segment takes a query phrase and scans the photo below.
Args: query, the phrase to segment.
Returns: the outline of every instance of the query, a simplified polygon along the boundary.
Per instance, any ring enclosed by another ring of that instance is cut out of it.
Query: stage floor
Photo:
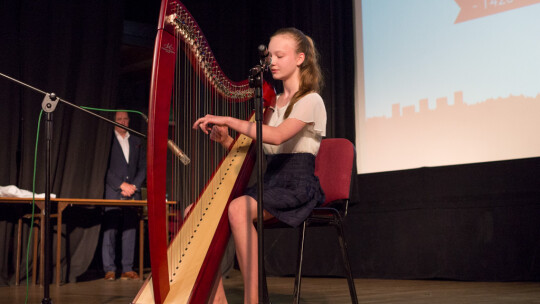
[[[440,304],[471,303],[510,303],[514,304],[527,303],[540,303],[540,282],[468,282],[421,280],[397,280],[355,279],[359,303],[436,303]],[[70,283],[58,287],[54,284],[50,286],[50,295],[54,304],[103,304],[130,303],[142,285],[142,281],[125,281],[117,280],[113,282],[97,279],[84,282]],[[301,298],[303,303],[350,303],[350,299],[346,280],[341,278],[303,278]],[[294,278],[288,277],[268,277],[268,286],[271,300],[273,304],[286,303],[292,303],[292,297]],[[234,270],[224,282],[228,300],[231,304],[242,303],[242,281],[240,271]],[[26,291],[25,282],[20,286],[0,287],[0,297],[3,303],[25,303]],[[43,287],[31,285],[29,289],[29,298],[28,303],[40,303],[43,298]]]

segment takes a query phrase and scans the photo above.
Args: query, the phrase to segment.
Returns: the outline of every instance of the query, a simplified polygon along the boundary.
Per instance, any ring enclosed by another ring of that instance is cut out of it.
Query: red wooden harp
[[[244,119],[252,119],[253,106],[248,102],[254,95],[247,81],[234,82],[224,75],[198,25],[182,3],[176,0],[162,0],[154,54],[149,105],[147,170],[149,245],[152,272],[132,303],[207,303],[229,236],[227,206],[232,199],[242,194],[250,176],[255,157],[253,140],[243,135],[231,134],[236,141],[228,150],[214,143],[203,133],[190,127],[196,119],[208,113],[232,116]],[[185,207],[191,206],[190,212],[178,220],[179,227],[166,228],[167,218],[170,213],[165,204],[167,199],[178,201],[177,210],[172,213],[182,214]],[[265,83],[265,106],[275,102],[274,91]],[[171,137],[179,149],[176,154],[167,154],[167,147]],[[169,243],[170,231],[175,232]]]

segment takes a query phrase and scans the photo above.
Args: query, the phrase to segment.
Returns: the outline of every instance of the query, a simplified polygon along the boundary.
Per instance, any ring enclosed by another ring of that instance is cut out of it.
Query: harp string
[[[228,151],[218,143],[209,140],[209,136],[198,130],[193,130],[191,126],[196,119],[207,114],[235,117],[241,119],[247,119],[251,111],[246,102],[242,102],[230,94],[223,94],[212,80],[217,77],[207,76],[209,63],[199,59],[190,41],[183,38],[180,33],[176,33],[177,55],[173,93],[171,100],[171,111],[170,132],[175,142],[180,143],[183,150],[187,152],[191,160],[190,164],[186,166],[173,156],[169,155],[171,166],[169,170],[170,178],[168,191],[170,199],[178,202],[170,214],[174,216],[170,223],[171,238],[176,236],[183,224],[185,216],[184,212],[189,205],[192,209],[190,216],[202,219],[210,202],[199,202],[204,205],[194,208],[193,204],[197,201],[202,190],[206,187],[212,187],[213,193],[219,185],[215,183],[207,184],[222,161]],[[180,245],[168,255],[168,264],[173,268],[169,270],[170,281],[176,274],[173,265],[177,265],[186,254],[190,239],[194,236],[181,236]],[[241,85],[229,84],[231,91],[240,88],[247,88],[247,84]],[[191,221],[188,231],[197,231],[197,221]],[[204,52],[198,53],[202,56],[210,56],[208,47],[203,47]],[[230,134],[234,139],[237,133],[230,129]],[[209,64],[217,66],[214,60]],[[220,179],[224,176],[216,176]]]

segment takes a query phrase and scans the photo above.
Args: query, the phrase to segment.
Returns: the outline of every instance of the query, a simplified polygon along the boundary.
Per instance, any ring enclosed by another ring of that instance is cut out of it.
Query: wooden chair
[[[355,148],[349,140],[341,138],[331,138],[327,139],[323,139],[317,156],[315,162],[315,175],[319,178],[321,185],[326,197],[325,202],[320,206],[314,209],[310,215],[303,223],[300,228],[300,233],[294,293],[294,303],[300,303],[300,295],[304,249],[305,236],[307,226],[333,226],[337,230],[341,252],[346,273],[352,303],[358,303],[356,291],[347,251],[347,244],[344,236],[343,219],[347,215],[349,200],[352,171],[355,152]]]

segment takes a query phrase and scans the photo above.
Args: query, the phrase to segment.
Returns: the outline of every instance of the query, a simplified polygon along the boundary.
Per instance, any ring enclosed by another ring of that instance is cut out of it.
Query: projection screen
[[[356,74],[355,97],[357,163],[358,173],[368,173],[399,170],[430,166],[439,166],[534,157],[540,156],[540,0],[355,0],[355,30]]]

